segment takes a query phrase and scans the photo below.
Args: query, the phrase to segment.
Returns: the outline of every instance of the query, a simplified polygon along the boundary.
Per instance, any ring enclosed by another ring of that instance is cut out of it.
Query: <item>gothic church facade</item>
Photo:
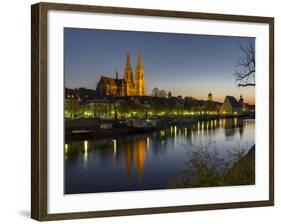
[[[133,76],[133,71],[131,66],[130,57],[129,53],[127,53],[126,65],[124,71],[124,77],[123,79],[118,77],[118,73],[116,70],[116,76],[117,77],[113,78],[106,76],[102,76],[97,84],[97,92],[98,92],[100,96],[145,96],[145,86],[144,73],[142,65],[141,60],[140,50],[138,50],[138,54],[137,65],[135,70],[135,74]]]

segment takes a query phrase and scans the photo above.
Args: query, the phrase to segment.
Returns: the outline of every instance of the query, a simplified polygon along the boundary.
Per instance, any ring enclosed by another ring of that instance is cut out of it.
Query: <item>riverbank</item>
[[[119,136],[123,135],[134,134],[139,134],[157,131],[163,128],[163,126],[158,126],[156,127],[142,127],[138,128],[132,127],[114,128],[108,129],[102,129],[86,130],[74,131],[70,132],[66,132],[65,135],[66,140],[70,139],[73,140],[82,140],[91,138],[110,137]]]
[[[169,181],[167,188],[181,188],[204,187],[232,186],[247,185],[251,185],[255,184],[255,144],[248,152],[245,156],[241,155],[238,155],[238,159],[234,162],[234,164],[228,168],[222,173],[217,169],[223,164],[216,161],[211,161],[204,159],[202,155],[198,156],[200,157],[192,160],[192,165],[185,170],[184,173],[188,174],[192,173],[192,176],[190,177],[184,175],[182,176],[178,176],[173,179]],[[216,164],[214,166],[208,167],[208,163]]]
[[[225,185],[248,185],[255,184],[255,144],[248,152],[245,156],[241,158],[229,169],[223,174],[221,178],[221,182]]]
[[[157,119],[156,125],[145,126],[141,127],[127,126],[123,124],[119,123],[111,128],[105,129],[99,128],[99,126],[103,122],[99,120],[90,119],[72,120],[67,120],[65,123],[65,139],[81,140],[89,138],[107,137],[111,137],[123,135],[147,133],[155,131],[172,126],[190,127],[199,121],[207,121],[223,119],[233,119],[231,118],[245,119],[252,118],[245,116],[227,116],[221,117],[222,116],[211,115],[213,116],[189,117],[165,117]],[[106,121],[112,124],[115,123],[112,121]]]

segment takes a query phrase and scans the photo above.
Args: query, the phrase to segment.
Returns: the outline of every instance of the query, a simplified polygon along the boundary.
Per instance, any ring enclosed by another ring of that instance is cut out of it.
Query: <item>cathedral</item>
[[[145,88],[144,73],[142,65],[141,60],[140,50],[138,50],[137,66],[136,67],[134,75],[133,76],[133,71],[131,66],[130,57],[129,53],[127,53],[126,65],[124,71],[124,78],[119,79],[118,75],[118,71],[116,71],[116,77],[114,78],[109,77],[105,76],[102,76],[97,84],[97,91],[99,95],[104,96],[145,96]]]

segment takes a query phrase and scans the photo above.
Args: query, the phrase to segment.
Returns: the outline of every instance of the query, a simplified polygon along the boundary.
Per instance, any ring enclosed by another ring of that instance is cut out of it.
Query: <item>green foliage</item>
[[[130,100],[123,102],[119,104],[117,108],[118,112],[121,116],[144,116],[145,112],[145,105],[139,103],[139,102],[133,100]]]
[[[222,183],[225,183],[225,185],[243,185],[254,184],[255,182],[255,151],[254,147],[253,147],[246,156],[242,157],[229,169],[222,175],[221,180]]]
[[[199,115],[212,113],[216,113],[218,112],[216,103],[210,102],[213,104],[203,108],[201,104],[196,104],[190,99],[179,99],[175,97],[171,98],[151,97],[150,99],[142,100],[136,97],[129,97],[120,100],[116,102],[112,102],[108,101],[102,102],[83,103],[76,99],[65,100],[65,117],[73,119],[84,117],[85,118],[97,117],[108,118],[113,118],[114,114],[114,104],[117,108],[118,116],[127,117],[135,116],[140,117],[144,117],[147,112],[149,116],[176,116]]]
[[[84,110],[85,109],[81,107],[79,101],[74,99],[70,99],[72,100],[65,101],[65,110],[69,116],[71,118],[75,118],[82,114],[83,114]]]
[[[233,155],[233,161],[226,161],[222,159],[218,158],[216,154],[211,155],[208,151],[203,149],[195,150],[192,154],[192,158],[187,165],[187,167],[182,174],[176,176],[176,177],[169,181],[168,188],[201,187],[221,186],[240,185],[247,185],[255,183],[255,150],[253,146],[246,156],[241,152],[239,152],[235,155]]]

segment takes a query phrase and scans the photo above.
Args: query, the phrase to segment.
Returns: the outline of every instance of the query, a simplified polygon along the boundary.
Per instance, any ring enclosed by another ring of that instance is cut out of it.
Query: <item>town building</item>
[[[222,114],[229,115],[240,115],[243,111],[243,99],[241,95],[239,102],[237,101],[235,97],[231,96],[226,96],[223,104],[220,111]]]
[[[97,96],[97,94],[95,90],[83,88],[74,88],[76,89],[65,88],[64,93],[65,97],[65,101],[72,101],[74,100],[83,101],[95,99]]]
[[[216,113],[220,111],[220,106],[218,102],[213,101],[213,96],[211,92],[209,92],[208,96],[208,100],[203,102],[203,103],[202,107],[201,107],[204,112],[209,113]]]
[[[212,101],[212,94],[213,93],[209,92],[208,97],[208,101]]]
[[[145,96],[145,87],[144,72],[141,60],[141,57],[140,50],[138,50],[137,66],[136,67],[134,77],[133,75],[133,71],[131,66],[130,57],[129,53],[127,53],[126,63],[124,71],[124,78],[119,79],[118,71],[116,71],[116,75],[115,78],[110,77],[106,76],[102,76],[97,84],[97,91],[100,96]]]

